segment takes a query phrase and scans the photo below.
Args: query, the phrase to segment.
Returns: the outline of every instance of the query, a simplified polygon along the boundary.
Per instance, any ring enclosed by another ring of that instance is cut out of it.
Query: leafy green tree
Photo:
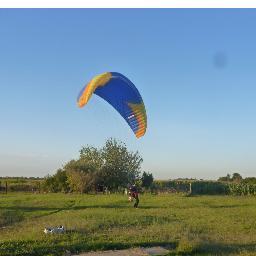
[[[58,192],[57,190],[57,186],[55,185],[57,185],[53,176],[47,175],[49,176],[46,176],[42,184],[42,188],[44,191],[51,192]]]
[[[106,141],[105,145],[101,148],[97,148],[89,146],[83,147],[80,151],[80,156],[78,160],[72,160],[66,164],[63,168],[67,176],[67,181],[72,191],[82,192],[88,192],[94,189],[100,185],[106,187],[110,190],[116,191],[120,188],[125,187],[130,183],[134,183],[139,178],[142,159],[138,152],[132,152],[128,150],[125,144],[116,140],[111,138]]]
[[[232,180],[233,182],[237,182],[237,183],[241,182],[243,178],[242,177],[239,173],[233,173]]]
[[[100,169],[104,163],[104,159],[102,157],[102,149],[98,149],[94,147],[90,146],[85,146],[87,147],[82,147],[82,149],[80,151],[80,156],[79,160],[83,163],[85,164],[86,162],[86,166],[89,166],[93,168],[94,169]]]
[[[69,190],[69,186],[67,180],[67,176],[65,171],[61,169],[58,169],[55,175],[49,176],[46,177],[43,182],[42,185],[43,190],[50,192],[68,192]]]
[[[88,192],[93,189],[94,185],[95,170],[93,166],[89,164],[83,159],[80,158],[79,160],[72,160],[69,162],[63,167],[67,174],[67,181],[71,189],[71,191],[79,192],[81,193]]]
[[[227,174],[227,176],[221,177],[217,180],[219,181],[228,182],[232,181],[231,175],[229,174]]]
[[[111,139],[107,140],[102,150],[102,157],[104,163],[100,171],[101,180],[104,184],[107,187],[111,190],[115,190],[119,187],[125,187],[129,184],[133,183],[139,178],[140,172],[140,167],[143,160],[142,159],[138,152],[129,152],[125,144],[116,140],[111,138]]]
[[[67,180],[67,175],[65,170],[59,169],[58,169],[56,174],[54,176],[55,182],[57,187],[58,193],[59,191],[62,192],[68,192],[69,190],[69,186]]]
[[[154,178],[153,179],[153,175],[154,174],[150,173],[143,172],[141,180],[142,182],[142,187],[144,187],[148,189],[149,188],[150,188],[153,182]]]
[[[241,181],[245,184],[247,184],[256,185],[256,177],[248,177],[242,180],[244,181]]]

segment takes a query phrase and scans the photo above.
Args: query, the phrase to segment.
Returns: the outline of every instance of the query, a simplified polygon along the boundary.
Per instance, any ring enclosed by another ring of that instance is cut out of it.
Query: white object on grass
[[[58,226],[60,227],[47,227],[44,229],[44,233],[47,234],[60,233],[64,233],[65,230],[63,226]]]

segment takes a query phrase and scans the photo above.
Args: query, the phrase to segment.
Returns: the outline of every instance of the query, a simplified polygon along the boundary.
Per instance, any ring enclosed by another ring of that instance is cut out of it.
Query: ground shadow
[[[213,206],[215,205],[210,205],[207,207],[212,208],[216,208],[214,209],[223,208],[238,208],[250,206],[251,205],[219,205]]]
[[[119,209],[130,209],[134,208],[133,205],[122,205],[111,204],[107,205],[100,205],[84,206],[75,206],[71,209],[76,210],[80,210],[93,208],[97,208],[114,209],[112,208]],[[139,205],[138,209],[159,209],[164,207],[152,206],[141,206]]]
[[[46,216],[58,213],[59,212],[66,210],[71,210],[74,204],[73,202],[72,204],[70,204],[65,207],[34,207],[28,206],[30,207],[22,206],[3,206],[1,207],[0,205],[0,209],[2,208],[8,211],[25,213],[26,212],[34,212],[36,211],[43,212],[42,214],[35,216],[31,217],[34,218],[39,218],[43,216]]]
[[[118,204],[112,204],[104,205],[100,204],[96,205],[88,205],[74,206],[74,204],[66,206],[67,207],[45,207],[17,206],[7,206],[1,207],[0,205],[0,209],[2,208],[8,211],[23,212],[23,213],[30,212],[42,212],[38,215],[33,217],[34,218],[39,218],[44,216],[48,216],[54,214],[56,214],[63,211],[70,210],[76,210],[97,209],[131,209],[135,208],[131,204],[127,205],[120,205],[120,203],[116,203]],[[162,207],[152,206],[146,205],[148,206],[140,206],[137,208],[142,209],[156,209],[165,208],[167,207]]]
[[[209,208],[213,208],[215,209],[222,208],[220,209],[225,208],[238,208],[251,206],[251,204],[226,204],[216,205],[206,202],[202,202],[201,204]]]
[[[256,243],[246,244],[227,244],[212,242],[203,242],[190,249],[178,252],[176,251],[170,252],[168,255],[172,256],[177,255],[197,255],[201,256],[206,255],[234,255],[238,254],[242,252],[247,253],[255,253],[256,255]]]
[[[63,255],[64,252],[68,251],[73,254],[77,254],[82,252],[106,250],[118,250],[139,247],[149,247],[160,246],[166,248],[171,252],[168,255],[172,256],[177,255],[197,255],[201,256],[206,255],[235,255],[242,252],[247,253],[256,253],[256,243],[242,244],[232,244],[212,242],[211,241],[198,243],[191,247],[191,246],[183,248],[182,244],[180,245],[178,241],[142,242],[130,242],[124,243],[108,242],[102,241],[100,242],[88,241],[84,235],[84,239],[78,241],[70,239],[70,235],[76,230],[69,230],[65,236],[59,235],[49,237],[49,239],[37,241],[36,240],[26,241],[10,241],[0,242],[0,256],[1,254],[1,249],[4,248],[6,256],[12,256],[14,251],[18,256],[18,250],[22,251],[23,255],[28,255],[32,256],[35,255],[39,256],[54,253],[54,255]],[[67,241],[64,244],[63,241]]]
[[[40,256],[53,253],[57,256],[58,255],[63,255],[64,252],[69,252],[75,254],[92,251],[111,250],[117,250],[133,248],[138,247],[149,247],[160,246],[171,251],[168,255],[172,256],[177,255],[197,255],[201,256],[206,255],[235,255],[241,252],[250,253],[256,253],[256,244],[226,244],[211,242],[202,243],[192,248],[183,250],[179,248],[179,242],[176,241],[172,242],[168,241],[158,242],[147,242],[129,243],[95,242],[89,242],[85,240],[81,241],[72,241],[70,245],[70,243],[63,243],[63,240],[59,239],[60,240],[56,239],[51,241],[33,241],[18,241],[8,242],[7,246],[6,242],[0,242],[0,255],[1,253],[1,248],[5,248],[5,254],[3,255],[9,256],[13,255],[13,252],[20,249],[23,253],[22,255],[28,255],[32,256],[35,255]],[[25,253],[23,252],[29,251],[29,253]]]
[[[5,209],[0,215],[0,229],[2,229],[6,228],[6,227],[17,223],[22,221],[24,219],[24,215],[22,211],[15,210],[11,210]]]
[[[76,254],[84,252],[96,251],[107,250],[119,250],[132,248],[139,247],[148,247],[161,246],[167,249],[172,250],[177,247],[177,242],[165,242],[133,243],[123,243],[101,242],[89,243],[86,241],[74,242],[68,245],[67,243],[63,244],[60,240],[53,240],[50,244],[48,239],[47,243],[43,244],[38,241],[22,241],[8,242],[8,245],[6,244],[7,242],[0,242],[0,256],[1,254],[1,248],[5,248],[4,255],[7,256],[13,256],[13,251],[17,252],[15,255],[21,255],[17,251],[21,250],[24,256],[27,255],[32,256],[36,255],[37,256],[41,256],[50,254],[54,253],[55,256],[61,255],[68,251],[69,253]],[[26,253],[27,250],[30,253]]]

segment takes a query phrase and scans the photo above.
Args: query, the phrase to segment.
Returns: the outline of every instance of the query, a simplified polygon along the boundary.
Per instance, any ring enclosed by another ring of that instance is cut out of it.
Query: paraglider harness
[[[135,201],[134,207],[137,208],[139,203],[138,191],[136,186],[133,186],[129,188],[129,195],[136,200]]]

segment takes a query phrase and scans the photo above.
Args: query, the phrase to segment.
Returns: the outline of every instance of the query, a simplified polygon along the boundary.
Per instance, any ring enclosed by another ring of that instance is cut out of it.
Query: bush
[[[38,186],[37,186],[30,184],[10,184],[8,187],[8,191],[15,192],[21,192],[19,191],[28,192],[37,191],[39,190]]]
[[[192,183],[192,194],[196,194],[200,195],[204,194],[209,195],[223,195],[228,193],[228,186],[226,183],[218,182],[214,182],[208,181],[210,182],[204,181],[197,181]]]
[[[166,180],[168,181],[161,180],[157,180],[155,181],[154,181],[151,187],[151,192],[167,192],[171,193],[184,192],[189,192],[190,188],[190,183],[189,181],[177,180]]]

